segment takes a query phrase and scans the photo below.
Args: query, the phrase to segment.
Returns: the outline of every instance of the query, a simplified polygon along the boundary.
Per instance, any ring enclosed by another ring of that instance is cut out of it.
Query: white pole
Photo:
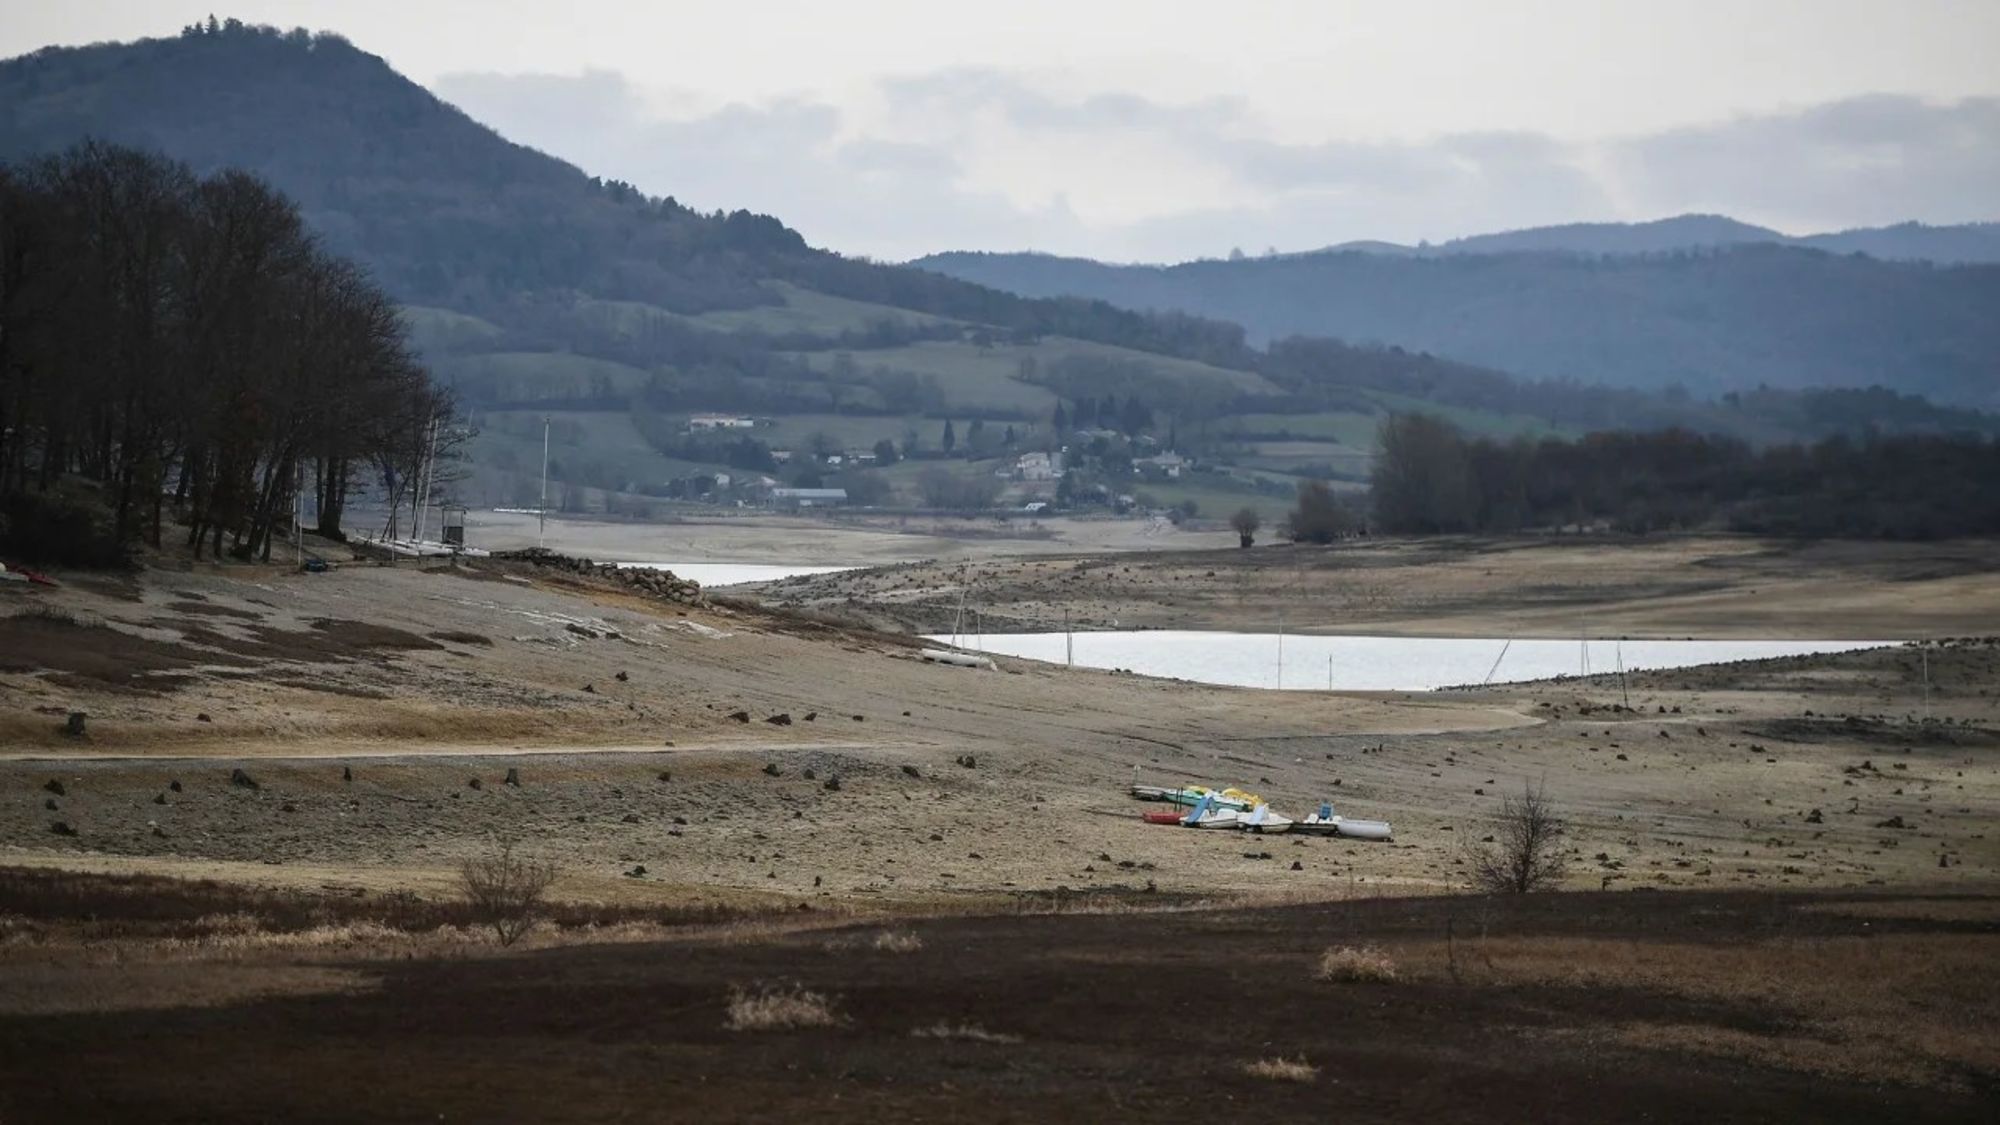
[[[1928,641],[1926,640],[1920,649],[1922,661],[1923,689],[1923,717],[1925,722],[1929,721],[1931,716],[1930,705],[1930,682],[1928,672]]]
[[[1284,627],[1281,609],[1278,614],[1277,657],[1277,687],[1282,690],[1283,684],[1283,649]]]
[[[1333,665],[1334,661],[1331,652],[1328,657],[1328,691],[1334,690],[1334,678]]]
[[[1073,668],[1073,634],[1071,630],[1069,609],[1065,605],[1064,612],[1064,619],[1066,650],[1066,667]]]
[[[538,548],[544,545],[545,533],[548,480],[550,416],[544,415],[544,459],[542,475],[541,498],[538,510]]]

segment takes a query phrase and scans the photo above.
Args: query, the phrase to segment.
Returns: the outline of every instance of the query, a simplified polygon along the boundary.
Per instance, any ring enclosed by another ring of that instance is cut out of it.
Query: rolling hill
[[[1885,387],[1980,409],[2000,407],[2000,268],[1897,262],[1759,242],[1703,250],[1613,255],[1520,250],[1407,256],[1350,250],[1168,266],[1121,266],[1034,254],[940,253],[912,265],[1030,296],[1072,295],[1103,299],[1131,309],[1175,310],[1242,323],[1256,341],[1304,335],[1396,344],[1528,376],[1656,390],[1678,387],[1705,397],[1754,388]]]

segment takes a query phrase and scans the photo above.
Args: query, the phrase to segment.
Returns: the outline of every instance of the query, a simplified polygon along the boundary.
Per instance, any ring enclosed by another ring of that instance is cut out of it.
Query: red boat
[[[1178,825],[1182,823],[1185,813],[1181,812],[1147,812],[1142,815],[1145,822],[1149,824],[1172,825]]]

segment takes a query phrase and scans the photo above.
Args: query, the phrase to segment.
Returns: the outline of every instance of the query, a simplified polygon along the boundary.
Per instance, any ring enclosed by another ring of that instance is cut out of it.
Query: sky
[[[817,245],[892,261],[948,249],[1037,250],[1123,261],[1165,261],[1376,239],[1410,243],[1562,222],[1649,219],[1690,212],[1721,213],[1795,234],[1906,221],[2000,220],[2000,0],[1381,0],[1074,0],[968,4],[947,0],[739,0],[717,3],[483,0],[242,0],[217,15],[340,33],[511,139],[704,210],[745,208],[777,215]],[[206,12],[139,0],[0,0],[0,52],[173,33]]]

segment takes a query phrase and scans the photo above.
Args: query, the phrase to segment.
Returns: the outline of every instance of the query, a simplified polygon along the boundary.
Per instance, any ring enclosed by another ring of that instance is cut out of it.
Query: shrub
[[[1243,1064],[1242,1070],[1250,1076],[1265,1079],[1298,1083],[1312,1083],[1319,1077],[1319,1068],[1308,1063],[1302,1058],[1295,1060],[1278,1057]]]
[[[22,491],[0,497],[0,547],[16,558],[34,564],[97,568],[113,568],[131,565],[128,547],[115,536],[113,515],[98,496],[86,489],[64,485],[46,492]]]
[[[839,1022],[831,998],[796,985],[764,986],[753,992],[739,988],[732,989],[725,1025],[729,1030],[783,1030],[806,1027],[833,1026]]]
[[[1357,947],[1343,946],[1327,949],[1321,956],[1315,975],[1318,979],[1346,983],[1377,982],[1393,982],[1398,978],[1394,960],[1383,951],[1373,946]]]
[[[460,869],[460,883],[477,921],[491,926],[503,945],[511,945],[535,926],[538,920],[543,897],[555,878],[554,864],[516,856],[512,844],[506,844],[496,853],[465,860]]]
[[[1483,891],[1526,894],[1559,881],[1567,869],[1567,860],[1560,848],[1567,824],[1540,785],[1524,786],[1522,797],[1504,800],[1494,844],[1471,849],[1467,857],[1473,883]]]

